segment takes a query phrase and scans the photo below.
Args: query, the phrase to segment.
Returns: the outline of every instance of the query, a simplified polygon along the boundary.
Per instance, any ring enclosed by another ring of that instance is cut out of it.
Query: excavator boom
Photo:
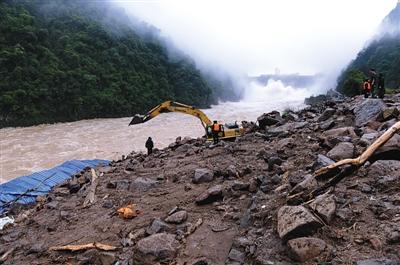
[[[147,114],[143,115],[136,114],[132,119],[129,125],[132,125],[146,122],[162,113],[173,112],[179,112],[191,115],[197,117],[201,122],[204,128],[211,125],[211,121],[202,111],[191,106],[176,102],[171,101],[167,101],[162,103],[150,110]]]
[[[212,124],[211,120],[207,117],[205,113],[200,110],[188,105],[172,101],[167,101],[158,105],[152,109],[144,115],[136,114],[132,119],[129,125],[133,125],[143,123],[148,121],[162,113],[173,112],[178,112],[188,114],[197,117],[200,121],[205,130],[205,135],[208,140],[212,140]],[[232,125],[227,124],[221,126],[222,128],[218,135],[219,135],[220,139],[234,139],[244,134],[244,129],[236,124]]]

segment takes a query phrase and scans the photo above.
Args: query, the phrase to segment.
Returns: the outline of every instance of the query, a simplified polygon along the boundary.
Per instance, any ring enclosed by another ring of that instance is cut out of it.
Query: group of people
[[[220,124],[216,121],[215,120],[211,126],[211,130],[213,138],[214,144],[217,144],[219,140],[219,133],[221,132],[222,128],[221,124]],[[151,137],[148,137],[147,142],[146,140],[145,146],[147,150],[147,154],[149,155],[152,154],[153,149],[154,147],[154,143]]]
[[[383,98],[385,93],[385,84],[384,77],[382,73],[377,74],[376,70],[372,68],[369,71],[369,78],[364,80],[363,85],[363,93],[365,98],[367,98],[370,96],[374,98],[379,97],[379,98]]]

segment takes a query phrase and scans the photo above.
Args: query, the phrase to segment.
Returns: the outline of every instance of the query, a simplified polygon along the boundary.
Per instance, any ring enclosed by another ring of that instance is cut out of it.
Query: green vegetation
[[[367,75],[370,68],[376,69],[379,73],[383,73],[385,77],[385,84],[387,88],[396,89],[400,88],[400,33],[399,29],[400,25],[400,4],[398,4],[396,8],[386,17],[382,24],[382,31],[381,35],[358,54],[356,59],[352,61],[339,78],[337,90],[349,96],[352,96],[361,93],[362,83],[363,79],[368,77]]]
[[[0,127],[11,126],[26,126],[36,124],[79,120],[89,118],[130,116],[135,113],[141,113],[167,99],[175,100],[200,107],[204,107],[216,101],[218,96],[224,92],[222,83],[203,76],[192,61],[176,51],[170,55],[155,29],[148,26],[138,26],[138,22],[130,20],[121,10],[101,1],[57,0],[9,0],[0,2]]]

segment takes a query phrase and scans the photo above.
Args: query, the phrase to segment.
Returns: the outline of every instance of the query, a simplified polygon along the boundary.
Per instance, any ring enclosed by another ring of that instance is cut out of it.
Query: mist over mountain
[[[167,99],[180,101],[200,107],[206,107],[228,94],[230,99],[236,97],[233,92],[225,93],[224,87],[230,82],[228,77],[221,80],[210,74],[201,73],[192,59],[172,46],[167,40],[160,37],[159,30],[130,16],[126,16],[123,9],[104,1],[60,0],[38,0],[32,1],[8,0],[0,2],[0,127],[9,126],[23,126],[44,123],[71,121],[89,118],[129,116],[138,112],[142,112]]]
[[[400,1],[397,5],[383,20],[376,35],[369,41],[364,49],[358,53],[357,57],[352,61],[338,78],[338,83],[337,90],[351,96],[361,93],[361,84],[364,78],[366,78],[370,68],[374,68],[380,73],[384,74],[386,86],[389,89],[396,89],[400,87]]]

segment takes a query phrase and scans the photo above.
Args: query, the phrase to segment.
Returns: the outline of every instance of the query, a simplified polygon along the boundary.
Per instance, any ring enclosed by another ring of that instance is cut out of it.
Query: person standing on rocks
[[[152,154],[153,149],[154,145],[154,144],[151,137],[148,137],[147,142],[146,140],[145,146],[147,149],[147,153],[148,155]]]
[[[371,92],[371,84],[370,80],[366,79],[365,78],[363,85],[363,93],[365,98],[368,98]]]
[[[219,140],[219,133],[221,130],[221,125],[216,121],[214,121],[212,127],[212,133],[214,144],[217,144]]]
[[[377,74],[375,70],[376,69],[370,68],[369,73],[369,78],[371,87],[372,97],[375,97],[376,95],[376,90],[375,92],[376,88]]]
[[[382,99],[383,99],[385,92],[385,84],[384,77],[382,73],[381,72],[378,76],[377,83],[377,96]]]

